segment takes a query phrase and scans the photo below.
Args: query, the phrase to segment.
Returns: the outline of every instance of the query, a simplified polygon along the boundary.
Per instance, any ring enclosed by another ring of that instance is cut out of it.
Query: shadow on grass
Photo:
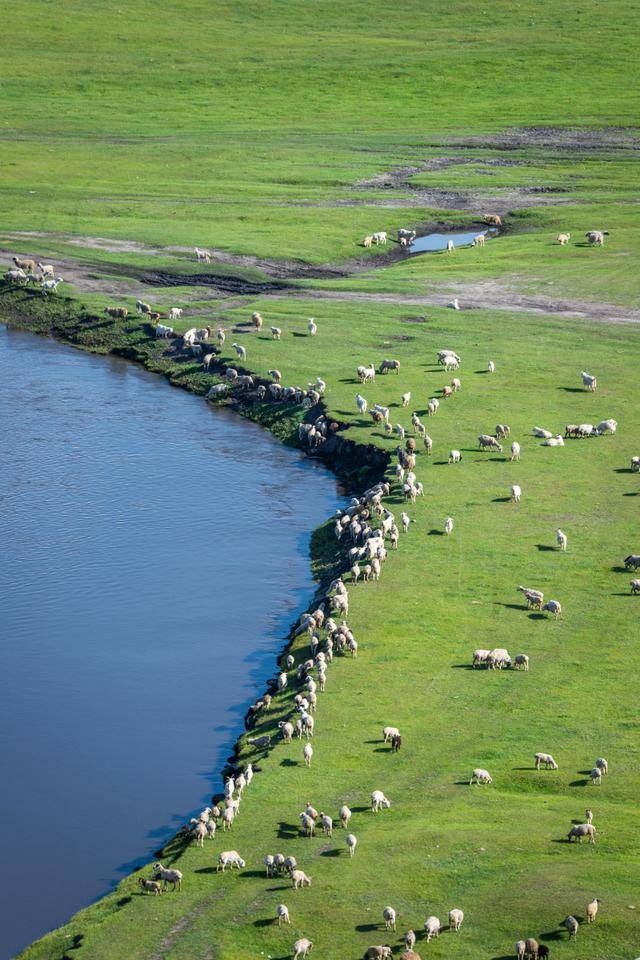
[[[433,528],[429,531],[428,535],[431,536],[445,536],[444,531]]]
[[[627,492],[622,494],[625,497],[635,497],[639,495],[638,492]]]
[[[625,566],[621,565],[616,565],[611,567],[612,572],[625,573],[629,573],[633,571],[627,569]]]
[[[546,544],[536,544],[536,548],[541,552],[555,552],[556,548],[550,545]]]
[[[558,941],[563,939],[561,931],[555,930],[554,931],[546,932],[539,935],[541,940],[545,940]]]
[[[506,503],[510,502],[511,498],[509,497],[496,497],[492,499],[492,502],[497,503]]]
[[[251,878],[266,877],[266,870],[243,870],[240,874],[241,879],[247,878]]]
[[[479,370],[472,371],[476,374],[483,375],[488,375],[489,371],[486,369],[481,369]]]
[[[618,474],[629,474],[634,472],[629,467],[626,467],[622,468],[617,468],[612,471]]]
[[[325,850],[319,855],[323,857],[332,858],[339,857],[341,854],[341,850],[333,848],[333,849]]]
[[[362,806],[355,806],[351,807],[352,813],[359,813],[366,812],[370,810],[369,806],[360,805]]]
[[[452,670],[453,669],[457,669],[472,670],[474,669],[472,665],[473,664],[464,663],[466,664],[455,664],[451,665]]]
[[[219,872],[216,867],[212,866],[196,868],[195,867],[194,872],[200,874],[215,874]]]
[[[564,392],[584,394],[587,391],[582,387],[559,387],[558,389]]]
[[[277,835],[279,839],[292,839],[299,836],[299,833],[297,825],[293,825],[282,821],[279,824]]]
[[[590,781],[589,779],[582,779],[578,780],[570,781],[569,786],[574,787],[585,787],[589,785]]]
[[[300,765],[298,761],[293,760],[289,758],[284,758],[280,763],[281,766],[286,767],[295,767]]]
[[[528,608],[526,604],[510,603],[499,602],[495,602],[495,606],[496,605],[502,606],[508,609],[521,610],[527,610]]]
[[[371,923],[366,924],[362,924],[356,925],[355,930],[359,932],[370,932],[379,929],[383,924]]]
[[[541,612],[537,612],[535,611],[533,612],[528,614],[529,619],[534,620],[543,620],[547,619],[545,615]]]
[[[631,591],[627,591],[625,592],[615,592],[610,594],[611,596],[628,597],[632,597],[637,595],[630,592]]]
[[[389,746],[381,746],[376,748],[373,752],[380,753],[389,753],[391,752],[390,747],[390,743]]]
[[[269,918],[265,918],[254,921],[254,926],[260,928],[267,927],[277,922],[275,919]]]

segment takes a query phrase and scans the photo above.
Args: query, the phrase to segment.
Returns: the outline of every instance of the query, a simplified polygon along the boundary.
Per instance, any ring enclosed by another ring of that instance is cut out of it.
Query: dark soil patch
[[[512,129],[492,136],[472,136],[459,141],[452,141],[457,147],[486,148],[505,151],[533,147],[555,150],[596,151],[601,150],[640,150],[640,139],[634,131],[619,127],[608,127],[597,130],[589,129],[549,127],[524,127]]]

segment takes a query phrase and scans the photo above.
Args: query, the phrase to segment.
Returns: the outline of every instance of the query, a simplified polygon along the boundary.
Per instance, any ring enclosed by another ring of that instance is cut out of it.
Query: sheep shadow
[[[379,929],[383,925],[378,923],[369,923],[367,924],[360,924],[355,926],[355,930],[359,932],[371,932]]]
[[[289,824],[285,822],[281,821],[278,828],[277,835],[279,839],[291,839],[295,838],[299,835],[298,826]]]
[[[351,807],[352,813],[359,813],[366,812],[370,810],[369,806],[362,805],[360,806],[355,806]]]
[[[489,371],[486,369],[481,369],[479,370],[472,371],[476,374],[481,375],[488,375]]]
[[[429,536],[445,536],[444,531],[437,529],[433,528],[435,529],[431,529],[428,533]]]
[[[536,544],[536,548],[541,552],[556,552],[556,548],[550,545],[546,544]]]
[[[584,387],[569,387],[564,386],[556,388],[564,392],[574,393],[578,393],[583,394],[587,392]]]
[[[281,760],[280,765],[284,767],[295,767],[300,765],[298,761],[293,760],[289,758],[284,758],[286,759]]]
[[[132,901],[132,896],[123,896],[116,901],[116,908],[121,909]],[[140,894],[144,896],[144,893],[141,889]]]
[[[495,605],[503,606],[508,609],[519,610],[526,610],[529,608],[524,604],[512,603],[496,602]]]
[[[627,492],[622,494],[625,497],[635,497],[639,495],[638,492]]]
[[[625,566],[620,565],[616,565],[611,567],[612,572],[625,573],[631,573],[632,571],[627,569]]]
[[[255,870],[243,870],[240,874],[241,879],[249,878],[266,877],[266,871],[254,869]]]
[[[451,667],[453,669],[457,669],[472,670],[474,669],[472,665],[467,663],[463,664],[452,664]]]
[[[254,926],[260,928],[268,927],[277,922],[276,918],[265,918],[254,921]]]
[[[300,332],[293,331],[291,336],[298,338],[306,337],[308,335]]]
[[[589,779],[582,779],[578,780],[570,781],[569,786],[574,787],[585,787],[589,785]]]
[[[617,468],[612,471],[618,474],[627,474],[635,472],[628,467],[623,467],[625,468]]]
[[[196,868],[195,867],[194,872],[200,874],[214,874],[218,873],[217,867],[211,866],[204,867]]]
[[[555,931],[546,932],[539,935],[540,940],[545,940],[558,941],[562,939],[562,932],[558,930],[553,930]]]
[[[449,465],[449,461],[448,460],[438,461],[433,460],[432,462],[434,466]]]
[[[534,620],[543,620],[547,619],[545,615],[545,614],[535,611],[528,614],[529,619]]]
[[[73,936],[71,944],[68,945],[67,950],[76,950],[80,949],[85,936],[82,932]]]
[[[636,596],[629,591],[625,592],[616,592],[609,594],[612,596],[627,597],[631,597]]]
[[[390,747],[390,743],[389,746],[382,747],[378,747],[372,752],[381,753],[389,753],[391,752]]]
[[[506,503],[510,502],[511,498],[509,497],[496,497],[492,499],[492,502],[497,503]]]
[[[454,785],[456,785],[468,787],[470,786],[469,781],[465,780],[463,781],[454,781]]]
[[[335,848],[327,850],[321,852],[320,856],[324,857],[333,858],[341,856],[341,851]]]

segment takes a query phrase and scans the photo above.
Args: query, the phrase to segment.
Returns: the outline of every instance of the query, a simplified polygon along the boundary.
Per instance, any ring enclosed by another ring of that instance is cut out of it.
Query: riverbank
[[[359,643],[358,659],[336,657],[319,700],[312,768],[304,768],[301,743],[281,744],[276,723],[290,715],[294,683],[251,733],[273,735],[275,744],[246,795],[232,833],[198,849],[175,840],[162,854],[185,873],[183,891],[157,901],[137,893],[135,877],[23,954],[30,960],[60,958],[76,939],[92,960],[156,957],[287,955],[296,936],[309,935],[328,958],[361,953],[386,935],[378,927],[381,908],[391,902],[416,930],[427,914],[461,906],[468,918],[456,952],[465,959],[476,956],[479,941],[499,955],[523,932],[552,933],[562,916],[607,885],[608,920],[589,932],[590,951],[606,959],[613,929],[617,944],[633,944],[629,858],[638,855],[632,832],[635,781],[631,721],[631,709],[619,695],[627,676],[628,654],[617,639],[629,634],[633,612],[624,594],[625,578],[615,569],[634,524],[634,478],[623,469],[635,451],[633,431],[621,428],[617,437],[545,450],[530,434],[532,419],[562,430],[562,424],[613,415],[627,426],[636,418],[632,370],[640,358],[640,344],[632,328],[590,326],[552,318],[436,310],[428,317],[382,304],[373,317],[365,305],[258,299],[217,312],[229,335],[220,361],[234,366],[230,342],[235,336],[247,345],[247,373],[282,367],[285,382],[305,384],[320,374],[327,380],[325,413],[340,426],[339,439],[375,449],[385,462],[398,442],[354,412],[356,391],[391,408],[393,420],[411,426],[399,394],[410,388],[418,414],[448,379],[431,359],[440,346],[453,346],[462,357],[462,392],[442,404],[428,431],[435,437],[432,457],[419,450],[417,472],[427,491],[408,511],[415,522],[383,567],[381,582],[350,587],[349,623]],[[15,290],[0,300],[40,333],[52,333],[86,349],[130,355],[187,389],[204,394],[217,378],[203,374],[199,363],[154,340],[140,317],[114,322],[75,305]],[[595,850],[556,846],[585,803],[582,775],[593,755],[615,756],[617,771],[598,795],[597,823],[604,835]],[[300,837],[296,818],[308,801],[336,817],[343,801],[351,805],[359,850],[351,862],[341,836],[312,840]],[[465,670],[475,646],[502,646],[531,656],[530,674]],[[294,897],[287,882],[266,880],[261,864],[265,853],[294,854],[314,884]],[[506,420],[523,449],[521,464],[476,453],[474,438]],[[516,585],[524,580],[561,599],[566,615],[557,624],[529,615],[517,601]],[[354,365],[392,355],[401,359],[401,375],[378,377],[375,387],[358,387]],[[320,575],[339,560],[331,529],[325,528],[313,540]],[[214,875],[217,853],[233,846],[248,863],[239,876]],[[576,349],[586,369],[596,364],[601,391],[586,395],[576,384]],[[477,764],[490,768],[495,784],[471,796],[462,784]],[[251,309],[283,328],[282,342],[250,332]],[[292,418],[275,408],[267,425],[291,443],[301,411]],[[402,728],[403,750],[392,757],[380,742],[380,729],[389,722]],[[544,747],[554,754],[561,771],[540,777],[529,758]],[[383,789],[393,806],[377,818],[366,812],[371,789]],[[516,511],[500,502],[516,474],[526,495]],[[271,920],[280,901],[290,904],[292,929],[279,929]],[[569,532],[571,548],[567,557],[552,550],[557,525]],[[241,765],[257,757],[244,737],[233,756]],[[514,847],[513,824],[528,823],[528,841]],[[406,507],[396,485],[386,503],[397,515]],[[297,663],[307,658],[308,646],[299,639],[290,646]],[[462,448],[463,464],[451,467],[445,461],[450,448]],[[446,515],[456,518],[453,537],[438,536]],[[306,313],[317,317],[318,337],[306,337]],[[583,652],[598,647],[597,677]],[[446,937],[432,948],[438,957],[449,949]],[[496,362],[496,375],[485,374],[488,356]],[[500,917],[491,908],[499,897]]]

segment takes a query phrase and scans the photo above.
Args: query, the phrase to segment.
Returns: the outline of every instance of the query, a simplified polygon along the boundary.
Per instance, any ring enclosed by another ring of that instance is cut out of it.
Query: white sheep
[[[571,237],[571,233],[561,233],[557,235],[557,242],[561,245],[567,245]]]
[[[598,758],[595,763],[595,767],[601,770],[602,774],[604,775],[608,774],[608,761],[604,758]]]
[[[310,743],[306,743],[303,749],[304,762],[307,767],[310,767],[313,754],[313,749]]]
[[[195,251],[198,262],[202,262],[211,263],[211,254],[208,250],[195,247]]]
[[[378,812],[384,808],[390,808],[391,802],[385,796],[383,792],[379,790],[375,790],[371,795],[371,808],[374,813]]]
[[[385,924],[385,929],[390,930],[388,929],[396,930],[396,912],[394,908],[388,906],[383,909],[383,917]]]
[[[555,600],[550,600],[542,606],[541,609],[550,613],[557,619],[562,615],[562,608],[560,602]]]
[[[429,942],[434,937],[438,937],[441,930],[442,926],[438,918],[434,916],[429,916],[424,924],[427,942]]]
[[[312,317],[308,322],[307,327],[309,335],[313,337],[317,334],[317,325]]]
[[[415,945],[416,941],[416,935],[413,930],[409,930],[404,937],[404,942],[407,950],[412,951]]]
[[[591,375],[585,371],[582,371],[581,374],[583,385],[588,391],[595,392],[597,389],[597,378]]]
[[[460,463],[462,458],[460,450],[452,449],[449,453],[448,463],[451,464],[456,463]]]
[[[521,460],[520,459],[521,448],[520,445],[517,441],[513,441],[511,445],[511,452],[510,461],[512,462]]]
[[[277,908],[276,914],[278,922],[278,926],[282,925],[282,923],[287,924],[291,923],[288,907],[284,904],[279,904]]]
[[[488,363],[488,367],[487,368],[489,373],[492,374],[495,372],[496,366],[495,368],[495,364],[491,359]]]
[[[277,682],[277,687],[279,692],[283,692],[287,688],[288,684],[288,677],[285,672],[281,672],[278,677]]]
[[[272,338],[275,340],[280,340],[282,332],[281,328],[274,326],[273,326],[269,329],[271,329]]]
[[[558,769],[558,765],[551,754],[540,752],[536,753],[534,758],[536,770],[540,770],[541,766],[543,766],[548,769],[556,770]]]
[[[513,663],[513,669],[522,669],[527,673],[529,669],[529,659],[528,655],[524,654],[519,654],[515,656]]]
[[[304,871],[296,869],[291,872],[291,877],[294,889],[298,889],[305,886],[311,886],[311,878],[306,875]]]
[[[408,407],[411,400],[411,392],[407,392],[402,394],[401,399],[403,409],[404,408]]]
[[[448,239],[446,249],[447,253],[453,252],[455,248],[455,245],[453,240],[452,239]]]
[[[454,523],[453,518],[447,517],[445,521],[444,527],[444,531],[445,535],[449,535],[453,532]]]
[[[357,407],[359,414],[364,415],[367,411],[368,405],[368,401],[362,396],[358,393],[355,397]]]
[[[339,816],[342,826],[346,829],[350,820],[352,816],[352,812],[348,806],[345,804],[340,807]]]
[[[353,834],[348,834],[346,838],[346,843],[349,850],[349,856],[353,858],[357,844],[357,837]]]
[[[462,910],[455,907],[454,909],[450,910],[448,916],[449,924],[449,928],[455,932],[459,932],[460,929],[464,920],[464,914]]]
[[[246,866],[245,862],[236,851],[233,850],[229,851],[224,851],[219,854],[218,859],[217,870],[225,871],[228,865],[232,870],[234,868],[241,869]]]
[[[306,958],[313,948],[314,945],[312,941],[306,938],[301,938],[296,940],[293,947],[294,951],[293,960],[300,960],[300,958]]]
[[[563,552],[567,550],[568,539],[567,535],[559,527],[556,530],[556,538],[559,549]]]
[[[447,307],[453,309],[457,311],[460,310],[459,302],[458,298],[455,298],[447,304]]]
[[[181,871],[173,868],[165,868],[160,862],[156,862],[153,867],[153,880],[162,880],[162,886],[165,891],[170,884],[173,890],[181,890],[183,875]]]
[[[245,347],[234,342],[232,345],[239,359],[246,360],[247,352]]]
[[[549,438],[548,438],[543,441],[542,445],[548,447],[564,447],[565,444],[562,435],[558,434]]]
[[[175,321],[181,319],[183,313],[183,309],[174,307],[169,310],[169,320]]]
[[[472,773],[469,783],[471,786],[474,782],[476,785],[485,784],[492,784],[493,782],[492,778],[486,769],[479,768],[475,768]]]
[[[602,435],[606,433],[610,433],[615,436],[617,429],[617,420],[610,418],[610,419],[606,419],[599,422],[595,429],[598,435]]]
[[[522,496],[522,491],[520,486],[514,483],[511,487],[511,491],[510,495],[511,497],[511,502],[516,503],[520,503]]]

